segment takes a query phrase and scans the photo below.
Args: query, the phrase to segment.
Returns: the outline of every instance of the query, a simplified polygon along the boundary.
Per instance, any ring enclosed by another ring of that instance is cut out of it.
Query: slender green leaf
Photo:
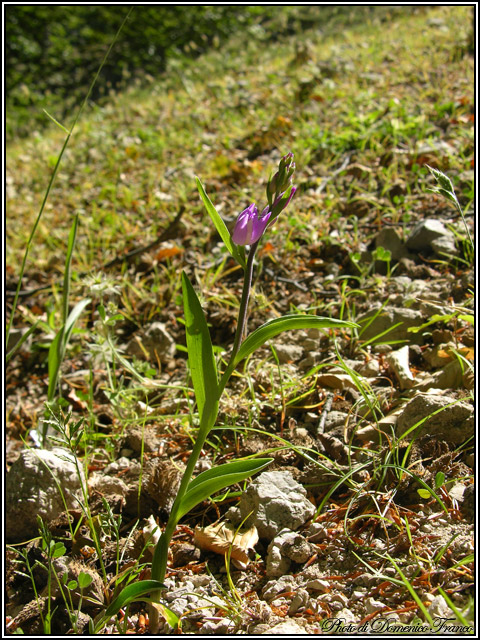
[[[197,505],[207,499],[214,493],[223,489],[235,483],[243,481],[255,473],[263,469],[274,460],[270,458],[263,458],[259,459],[243,460],[222,465],[208,470],[200,474],[190,483],[178,507],[177,521]]]
[[[46,109],[42,109],[45,114],[59,127],[67,134],[69,134],[70,133],[68,129],[65,127],[50,114]]]
[[[140,382],[143,387],[147,388],[170,389],[182,390],[183,391],[190,392],[192,388],[181,386],[163,384],[142,376],[130,363],[127,359],[123,357],[112,340],[111,336],[108,333],[107,337],[107,341],[111,350],[115,357],[125,369],[131,373],[134,378]]]
[[[433,620],[425,606],[420,598],[409,581],[393,558],[389,554],[385,554],[385,556],[392,564],[400,576],[400,578],[423,613],[425,618],[432,627],[434,626]]]
[[[438,588],[439,592],[442,596],[461,624],[465,627],[470,627],[470,634],[474,633],[473,621],[469,621],[463,614],[462,612],[457,609],[453,602],[445,591],[439,586]]]
[[[179,630],[181,627],[181,617],[177,616],[172,610],[163,603],[155,603],[155,605],[161,613],[170,627],[171,627],[175,630]]]
[[[60,367],[63,354],[62,353],[62,343],[63,327],[56,335],[52,341],[49,348],[48,359],[49,384],[48,389],[48,394],[47,396],[50,403],[52,401],[54,396],[58,378],[58,374]]]
[[[74,217],[74,219],[69,234],[67,246],[63,284],[62,300],[63,304],[63,315],[62,320],[64,325],[66,324],[68,315],[70,286],[71,272],[71,265],[78,228],[79,218],[78,212]]]
[[[227,474],[249,472],[251,474],[256,472],[271,462],[272,458],[254,458],[246,460],[239,460],[214,467],[201,473],[188,484],[187,493],[196,488],[204,483]]]
[[[76,304],[68,316],[66,322],[65,326],[64,339],[63,337],[65,347],[70,338],[70,336],[75,325],[78,319],[83,312],[86,307],[90,304],[91,300],[90,298],[85,298]]]
[[[48,360],[49,381],[48,394],[48,400],[51,402],[54,396],[57,384],[60,367],[62,363],[65,351],[67,345],[76,322],[85,308],[91,301],[88,297],[77,303],[68,316],[65,326],[61,328],[53,340],[49,347]]]
[[[214,401],[218,401],[218,381],[216,367],[210,335],[204,313],[194,289],[185,273],[182,273],[182,283],[188,357],[191,375],[200,416],[202,416],[203,409],[207,398]]]
[[[446,323],[450,321],[456,315],[454,313],[443,315],[437,314],[431,315],[430,320],[418,327],[407,327],[407,331],[411,333],[417,333],[423,330],[429,326],[438,322],[442,322]]]
[[[451,567],[448,568],[451,570],[453,570],[459,567],[469,564],[473,563],[475,560],[475,554],[471,554],[467,556],[466,556],[456,563]]]
[[[206,209],[216,228],[223,241],[230,253],[244,269],[246,264],[244,247],[238,246],[232,241],[230,233],[221,217],[216,210],[205,191],[204,187],[198,177],[196,177],[197,187]]]
[[[221,390],[223,388],[237,364],[267,342],[270,339],[287,330],[315,328],[320,329],[336,328],[359,327],[355,322],[343,321],[311,315],[305,315],[291,314],[268,321],[249,335],[242,344],[235,358],[226,371],[222,379]]]
[[[444,512],[448,514],[448,511],[445,505],[433,489],[432,489],[418,476],[408,469],[398,465],[389,464],[385,464],[384,469],[390,468],[395,469],[407,474],[418,482],[422,486],[417,491],[421,497],[427,498],[427,493],[434,499],[439,503]],[[420,492],[422,491],[423,495]]]
[[[28,338],[35,330],[39,324],[39,320],[37,320],[21,337],[15,345],[7,354],[5,360],[7,363],[11,358],[20,348],[25,342]]]
[[[434,564],[438,564],[443,556],[444,555],[451,544],[460,534],[459,532],[455,534],[454,534],[440,549],[436,554],[434,558]]]
[[[131,584],[124,588],[118,596],[112,601],[103,614],[97,619],[95,629],[97,633],[106,620],[113,616],[122,608],[135,601],[141,600],[143,596],[152,592],[167,588],[162,582],[155,580],[145,580]]]
[[[403,324],[404,323],[400,322],[389,327],[385,330],[384,331],[377,334],[373,337],[369,339],[362,342],[362,347],[364,348],[370,344],[373,343],[394,330],[394,329]],[[363,329],[360,333],[360,334],[363,333]],[[382,341],[383,344],[385,344],[385,341]],[[396,341],[394,343],[398,342],[400,341]]]

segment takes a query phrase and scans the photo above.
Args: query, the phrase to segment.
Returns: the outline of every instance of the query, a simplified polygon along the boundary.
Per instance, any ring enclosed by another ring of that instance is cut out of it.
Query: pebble
[[[386,607],[385,603],[378,601],[371,597],[365,600],[365,609],[368,614],[370,614],[383,609]]]
[[[419,393],[405,405],[398,418],[396,429],[397,438],[403,436],[409,439],[426,435],[457,444],[461,444],[474,433],[473,407],[465,402],[455,402],[454,398],[423,393]],[[422,424],[407,434],[410,428],[418,423],[425,418]]]
[[[303,350],[301,346],[293,344],[277,344],[275,348],[279,362],[283,364],[289,362],[297,362],[301,359],[303,354]]]
[[[293,615],[301,610],[305,609],[309,606],[310,596],[308,592],[305,589],[301,588],[294,594],[288,612],[289,615]]]
[[[454,243],[454,234],[446,228],[444,224],[439,220],[431,218],[426,219],[421,221],[413,228],[406,241],[406,245],[409,250],[416,251],[425,251],[432,250],[432,242],[441,238],[445,238]]]
[[[438,595],[432,600],[428,610],[432,617],[443,618],[447,618],[451,616],[452,612],[446,602],[442,595]]]
[[[315,580],[310,580],[305,584],[305,588],[314,591],[319,591],[325,593],[329,591],[331,586],[330,582],[325,580],[317,579],[313,579]]]
[[[293,620],[284,620],[265,631],[260,635],[283,635],[287,636],[304,635],[310,635],[300,624]]]

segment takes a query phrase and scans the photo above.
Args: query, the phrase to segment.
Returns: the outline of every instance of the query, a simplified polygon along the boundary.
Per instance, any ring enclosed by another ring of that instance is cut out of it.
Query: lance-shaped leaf
[[[64,358],[65,350],[75,325],[81,314],[92,299],[86,298],[77,303],[68,316],[65,325],[59,331],[50,344],[48,358],[49,382],[48,396],[49,402],[53,400],[58,379],[59,370]]]
[[[177,521],[197,505],[207,499],[216,492],[221,490],[233,484],[244,480],[261,470],[271,463],[274,460],[270,458],[257,458],[259,459],[242,460],[229,463],[214,467],[198,475],[195,479],[191,481],[178,507]]]
[[[99,615],[95,622],[95,632],[97,633],[109,618],[117,614],[120,609],[135,601],[142,600],[149,600],[145,596],[150,593],[167,588],[162,582],[155,580],[145,580],[131,584],[124,588],[118,596],[114,599],[103,613]]]
[[[287,330],[315,328],[320,329],[358,327],[357,323],[310,315],[302,315],[292,314],[270,320],[258,328],[249,335],[242,344],[236,356],[223,375],[220,385],[222,391],[231,374],[238,363],[262,346],[270,339]]]
[[[198,177],[196,177],[197,187],[206,209],[216,228],[223,241],[231,255],[232,255],[244,269],[246,264],[244,246],[237,246],[232,240],[231,235],[226,226],[223,220],[216,210],[205,191],[204,187]]]
[[[182,284],[187,346],[189,365],[199,413],[201,418],[206,398],[218,402],[218,383],[216,367],[210,335],[204,313],[194,289],[185,273],[182,273]]]

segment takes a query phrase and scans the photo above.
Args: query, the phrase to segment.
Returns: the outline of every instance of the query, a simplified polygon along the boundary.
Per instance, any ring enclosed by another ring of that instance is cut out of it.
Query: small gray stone
[[[335,619],[341,620],[344,626],[345,625],[346,626],[350,624],[354,624],[356,621],[355,615],[351,612],[349,608],[344,608],[340,610],[332,617]]]
[[[447,256],[456,256],[459,252],[456,246],[453,238],[447,237],[441,237],[432,241],[431,246],[432,250],[437,256],[445,258]]]
[[[331,585],[330,581],[319,579],[312,579],[305,584],[305,588],[314,591],[325,593],[330,591]]]
[[[318,351],[312,351],[304,358],[300,361],[298,365],[300,369],[305,370],[310,368],[321,362],[322,358],[322,353]]]
[[[305,589],[301,588],[293,595],[291,603],[289,607],[288,614],[291,616],[298,612],[303,610],[309,606],[310,602],[310,595]]]
[[[239,503],[242,518],[246,518],[253,511],[248,521],[257,527],[260,538],[272,540],[278,532],[285,528],[296,530],[314,514],[315,508],[307,498],[305,488],[297,482],[288,471],[271,471],[262,473],[253,481],[242,495]]]
[[[267,578],[273,578],[285,575],[289,570],[291,563],[290,559],[282,555],[281,549],[281,545],[276,542],[278,538],[274,538],[268,548],[266,562],[266,574]]]
[[[279,362],[283,364],[289,362],[298,362],[303,354],[303,350],[301,346],[294,344],[279,344],[275,346],[275,350],[277,354]]]
[[[301,626],[293,620],[288,620],[288,619],[278,623],[267,631],[263,632],[262,635],[268,634],[277,635],[293,636],[298,635],[309,635],[309,633]]]
[[[375,612],[385,608],[387,605],[384,603],[380,601],[375,600],[373,597],[370,597],[365,600],[365,609],[368,614],[371,614]]]
[[[348,419],[348,414],[340,411],[332,410],[327,415],[325,420],[325,424],[324,431],[329,432],[338,427],[344,427],[347,419]]]
[[[262,589],[262,596],[265,601],[269,602],[274,600],[278,597],[285,592],[289,592],[295,589],[297,585],[294,577],[290,575],[283,575],[278,580],[274,579],[266,583]]]
[[[407,248],[413,251],[428,251],[432,250],[432,242],[440,238],[447,238],[454,243],[454,236],[452,232],[447,229],[441,221],[434,219],[428,219],[420,222],[414,227],[406,241]]]
[[[55,448],[51,450],[40,449],[36,450],[23,450],[9,471],[6,477],[6,530],[7,540],[11,542],[23,541],[38,535],[37,515],[47,524],[67,508],[78,508],[79,502],[83,502],[81,484],[84,480],[81,465],[78,472],[71,453],[61,448]]]
[[[432,601],[428,609],[429,614],[434,618],[443,618],[447,619],[452,616],[452,612],[442,595],[437,595]]]
[[[391,227],[386,227],[380,230],[375,239],[375,246],[384,248],[386,250],[390,251],[392,261],[397,261],[408,255],[407,248],[395,229]]]
[[[425,418],[424,422],[406,436],[409,439],[426,435],[455,444],[461,444],[474,434],[473,407],[465,402],[456,402],[451,398],[443,396],[426,394],[418,394],[404,406],[403,410],[399,415],[396,427],[396,437],[401,437],[412,427]]]
[[[223,618],[219,620],[208,620],[202,625],[198,631],[198,635],[214,635],[233,634],[235,630],[235,625],[234,621],[227,618]]]
[[[288,571],[291,561],[299,563],[305,562],[312,556],[315,551],[315,547],[311,544],[301,535],[288,529],[284,529],[269,544],[267,555],[267,566],[266,571],[267,577],[271,578],[283,575]]]
[[[416,310],[408,308],[400,308],[387,306],[380,311],[379,305],[373,306],[372,310],[358,316],[357,322],[362,325],[369,323],[362,332],[362,339],[368,340],[373,339],[379,336],[378,343],[384,342],[409,340],[407,342],[423,342],[423,337],[420,333],[412,333],[408,331],[408,327],[414,327],[422,325],[424,321],[422,313]]]
[[[405,345],[397,350],[393,351],[387,355],[386,360],[394,373],[400,384],[400,389],[410,389],[414,384],[414,378],[409,366],[409,349],[408,345]]]
[[[377,359],[371,359],[361,365],[358,369],[358,373],[366,378],[376,378],[380,373],[380,365]]]
[[[89,479],[89,487],[107,495],[116,495],[125,496],[128,491],[128,487],[122,479],[117,477],[93,473]]]

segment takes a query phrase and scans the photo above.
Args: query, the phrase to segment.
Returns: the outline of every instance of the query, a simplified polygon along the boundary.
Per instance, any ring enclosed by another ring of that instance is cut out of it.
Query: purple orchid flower
[[[259,240],[266,228],[271,215],[268,205],[259,216],[257,205],[253,203],[239,214],[232,235],[233,242],[238,245],[251,245]]]

